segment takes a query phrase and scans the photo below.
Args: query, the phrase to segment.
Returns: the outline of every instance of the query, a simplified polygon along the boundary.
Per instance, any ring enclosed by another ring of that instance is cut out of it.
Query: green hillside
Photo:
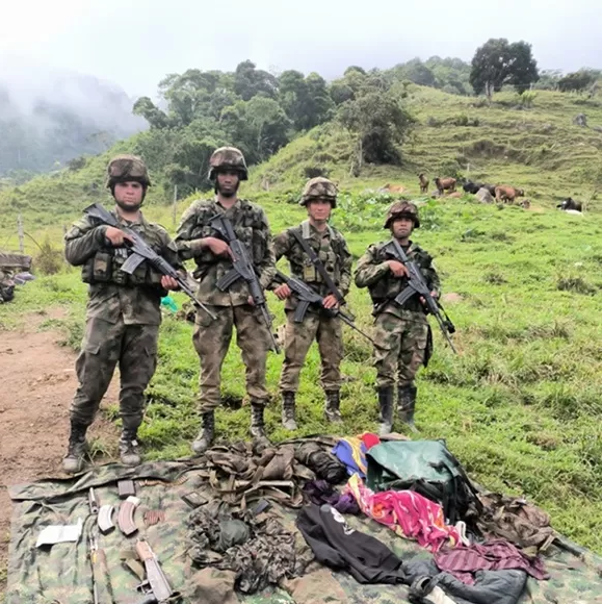
[[[601,135],[593,126],[602,125],[602,107],[597,100],[538,90],[531,109],[515,109],[517,94],[504,92],[495,96],[491,107],[480,100],[409,85],[407,103],[418,124],[402,150],[403,166],[366,166],[359,178],[350,176],[352,145],[349,135],[330,122],[296,138],[265,163],[253,168],[242,192],[265,205],[274,233],[304,217],[296,202],[304,179],[318,167],[340,182],[342,192],[334,223],[346,233],[355,259],[372,242],[385,239],[381,220],[392,197],[373,192],[387,182],[406,185],[421,205],[424,227],[415,234],[418,242],[433,253],[446,292],[458,293],[459,301],[447,306],[458,330],[455,340],[461,354],[454,356],[436,333],[436,353],[428,369],[420,374],[417,422],[426,438],[443,437],[474,478],[487,487],[526,496],[550,511],[555,528],[602,554],[602,538],[596,528],[602,519],[601,421],[602,409],[601,245],[602,219],[593,193],[599,180]],[[199,363],[190,341],[192,326],[167,316],[162,328],[159,367],[150,390],[150,404],[142,435],[149,457],[184,456],[199,424],[194,407]],[[15,189],[0,190],[0,247],[16,248],[16,216],[21,211],[27,231],[39,241],[46,233],[59,248],[63,229],[90,201],[103,200],[103,169],[112,152],[137,149],[135,137],[101,157],[90,159],[83,169],[39,177]],[[60,304],[69,310],[70,318],[46,325],[64,328],[66,342],[76,348],[81,336],[85,291],[77,271],[65,267],[58,275],[41,278],[18,292],[16,303],[1,307],[0,328],[12,328],[26,312]],[[436,201],[418,197],[417,171],[425,171],[431,179],[439,173],[468,172],[471,177],[523,186],[534,205],[529,212],[517,207],[480,205],[469,197]],[[376,428],[377,413],[369,346],[356,334],[346,329],[346,355],[342,370],[348,378],[343,394],[344,431],[349,434]],[[301,381],[299,421],[303,435],[329,429],[323,419],[317,351],[313,348]],[[270,354],[268,384],[273,397],[268,413],[269,433],[276,440],[287,436],[279,424],[278,379],[282,358]],[[234,346],[224,366],[224,394],[235,402],[243,398],[242,363]],[[218,431],[232,437],[245,436],[250,417],[248,407],[218,412]],[[160,185],[152,189],[146,214],[174,231],[168,189]],[[370,329],[370,306],[366,291],[353,290],[349,300],[361,326]],[[572,216],[554,210],[557,196],[570,195],[588,203],[584,216]],[[574,126],[571,119],[584,112],[592,129]],[[282,306],[270,295],[270,305],[280,323],[283,319]],[[189,205],[190,199],[179,202],[177,216]],[[36,248],[27,240],[27,252]],[[152,174],[159,184],[162,174]]]
[[[449,94],[433,88],[410,85],[403,87],[408,108],[417,120],[416,126],[402,150],[402,166],[366,165],[358,179],[350,175],[352,148],[351,135],[332,122],[326,123],[295,139],[264,163],[251,169],[251,193],[259,193],[268,183],[270,191],[295,196],[307,177],[321,170],[338,180],[343,190],[360,191],[367,188],[377,188],[388,182],[405,184],[411,194],[418,192],[416,173],[425,171],[432,181],[438,175],[457,173],[495,183],[510,183],[524,188],[529,199],[542,207],[553,207],[557,197],[569,195],[588,202],[588,210],[597,210],[594,192],[602,183],[602,131],[602,101],[566,93],[537,91],[531,109],[518,109],[518,94],[507,92],[496,94],[490,107],[484,99]],[[69,222],[86,204],[104,197],[104,169],[109,157],[114,153],[126,151],[140,152],[147,133],[143,133],[117,145],[103,155],[88,159],[85,166],[78,170],[66,170],[35,178],[19,187],[0,189],[0,246],[14,230],[19,211],[24,215],[27,229],[36,232]],[[150,190],[149,203],[167,203],[172,196],[171,188],[161,186],[165,181],[162,174],[155,171],[152,176],[158,185]],[[580,112],[587,116],[589,127],[573,126],[572,119]]]

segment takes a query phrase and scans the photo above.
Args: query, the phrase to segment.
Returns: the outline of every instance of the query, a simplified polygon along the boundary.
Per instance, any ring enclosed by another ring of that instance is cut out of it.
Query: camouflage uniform
[[[107,227],[94,218],[85,215],[65,235],[65,255],[70,264],[82,267],[82,280],[89,285],[85,332],[76,366],[79,385],[71,407],[72,438],[65,464],[65,471],[80,470],[84,431],[92,423],[118,363],[121,377],[120,408],[123,430],[120,446],[124,463],[126,458],[135,460],[136,432],[142,421],[145,401],[144,392],[155,372],[158,333],[161,320],[160,299],[167,293],[161,285],[161,275],[146,262],[141,263],[131,276],[119,270],[129,255],[126,247],[115,248],[105,236]],[[138,222],[130,223],[113,211],[120,223],[139,234],[152,248],[174,266],[181,266],[175,244],[162,226],[148,222],[141,214]],[[128,180],[144,180],[135,170]],[[139,167],[140,171],[146,174],[146,168]],[[119,157],[109,165],[114,166]]]
[[[193,258],[197,266],[193,275],[199,283],[197,297],[219,317],[214,321],[204,312],[197,312],[193,342],[201,363],[199,402],[204,431],[192,445],[197,454],[203,452],[211,443],[214,437],[214,411],[221,403],[220,385],[222,365],[230,344],[234,326],[237,333],[237,341],[246,369],[246,387],[253,409],[252,435],[263,436],[263,410],[269,396],[266,386],[266,363],[270,335],[258,309],[248,303],[249,290],[245,281],[240,279],[223,292],[216,287],[217,281],[233,268],[229,257],[214,255],[210,249],[201,247],[200,240],[218,235],[209,223],[217,213],[230,219],[237,237],[246,246],[258,274],[261,287],[266,289],[275,274],[275,264],[268,221],[262,207],[240,198],[227,210],[215,199],[195,201],[185,213],[178,228],[176,242],[181,258],[185,260]],[[246,167],[241,152],[232,148],[220,148],[212,156],[210,177],[214,179],[218,169],[239,168],[240,180],[246,180]]]
[[[322,365],[321,384],[326,394],[326,417],[331,421],[340,421],[339,394],[341,383],[340,365],[343,355],[342,329],[340,318],[328,316],[310,305],[302,323],[294,322],[294,311],[297,306],[297,300],[294,294],[286,300],[285,308],[287,317],[285,336],[285,357],[280,380],[280,388],[283,398],[283,424],[290,429],[296,429],[294,418],[295,394],[298,389],[300,373],[312,342],[317,341]],[[307,219],[299,226],[284,231],[274,241],[276,262],[284,255],[289,262],[291,275],[303,281],[321,296],[326,298],[331,292],[298,241],[294,233],[306,240],[323,264],[342,296],[346,296],[350,288],[352,259],[343,235],[330,226],[320,233]],[[332,208],[336,206],[336,186],[325,178],[314,178],[307,183],[300,204],[305,205],[313,199],[325,199],[331,202]]]
[[[392,402],[393,390],[396,380],[398,388],[398,408],[401,418],[413,428],[413,417],[417,390],[413,380],[420,366],[427,363],[430,350],[431,332],[424,310],[417,296],[410,298],[401,308],[392,300],[407,286],[407,277],[396,278],[386,262],[392,258],[384,252],[386,242],[370,246],[365,254],[359,259],[355,275],[355,283],[359,288],[367,287],[374,305],[375,325],[374,339],[383,346],[376,348],[374,354],[377,373],[376,384],[379,394],[382,424],[380,429],[386,433],[392,423]],[[417,263],[431,291],[440,292],[440,282],[429,254],[417,245],[411,242],[405,250],[409,258]],[[395,202],[388,212],[385,228],[397,217],[410,217],[414,222],[416,229],[420,225],[416,205],[405,202]]]

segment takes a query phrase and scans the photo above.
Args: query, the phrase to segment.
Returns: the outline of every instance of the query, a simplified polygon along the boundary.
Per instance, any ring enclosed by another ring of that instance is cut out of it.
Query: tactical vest
[[[341,276],[340,267],[340,262],[343,252],[340,239],[334,230],[327,224],[330,245],[328,250],[316,247],[315,241],[312,237],[310,224],[308,220],[304,220],[299,227],[294,229],[307,242],[323,265],[335,284],[339,285]],[[292,261],[302,267],[302,275],[298,276],[308,284],[312,283],[323,284],[323,279],[312,263],[310,259],[297,242],[294,248]]]
[[[408,282],[407,278],[396,278],[392,272],[387,272],[384,276],[375,283],[368,287],[369,293],[373,303],[376,306],[388,301],[392,300],[402,291],[407,287]],[[409,255],[418,265],[421,268],[428,264],[429,258],[428,254],[420,249],[414,248],[413,253]],[[414,296],[405,302],[403,307],[405,310],[425,312],[419,301],[418,296]],[[376,250],[375,259],[377,263],[384,262],[392,258],[384,252],[385,243]]]
[[[96,252],[82,267],[82,282],[90,284],[110,283],[121,286],[130,287],[147,285],[156,288],[162,289],[161,282],[162,274],[153,268],[151,264],[147,261],[142,262],[131,275],[120,270],[131,253],[128,248],[122,247],[120,248],[110,248],[106,250]],[[162,250],[162,244],[157,234],[147,230],[144,237],[145,241],[159,254]]]
[[[264,259],[268,244],[264,232],[263,225],[258,218],[255,208],[249,202],[245,202],[232,220],[233,227],[237,237],[252,256],[253,264],[260,264]],[[216,214],[213,208],[214,203],[211,199],[195,217],[195,225],[191,231],[190,240],[217,236],[216,231],[210,226],[210,221]],[[206,252],[196,257],[202,262],[222,260],[215,257],[210,252]]]

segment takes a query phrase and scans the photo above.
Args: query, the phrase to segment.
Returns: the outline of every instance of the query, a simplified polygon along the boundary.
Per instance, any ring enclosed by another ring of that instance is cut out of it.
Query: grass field
[[[296,139],[264,165],[254,168],[243,192],[266,207],[274,233],[302,219],[303,213],[296,203],[307,169],[322,166],[339,182],[342,193],[333,223],[344,231],[356,260],[373,241],[383,240],[382,219],[391,198],[374,192],[387,182],[407,185],[409,197],[418,195],[417,171],[426,171],[430,177],[457,172],[479,179],[525,187],[532,209],[481,205],[468,198],[436,201],[419,198],[424,226],[414,238],[433,254],[446,292],[458,293],[461,300],[447,306],[457,328],[455,339],[460,355],[454,356],[436,331],[436,351],[427,370],[420,372],[417,420],[423,438],[443,438],[477,481],[492,489],[524,495],[550,511],[556,529],[602,554],[602,537],[596,529],[602,519],[602,427],[602,301],[602,206],[595,193],[600,183],[602,136],[594,127],[602,124],[602,107],[598,100],[539,90],[532,108],[518,110],[514,93],[497,94],[491,107],[478,99],[447,95],[437,90],[411,86],[408,103],[419,124],[403,149],[404,166],[367,166],[360,178],[349,177],[350,136],[329,124]],[[149,458],[164,458],[185,455],[199,425],[195,404],[199,366],[191,342],[192,326],[166,315],[161,332],[159,367],[149,391],[149,408],[141,433]],[[60,251],[63,231],[90,201],[105,200],[101,178],[108,156],[90,159],[84,170],[37,178],[19,188],[0,191],[0,248],[17,249],[16,216],[21,212],[27,233],[26,252],[36,255],[44,240]],[[81,338],[86,294],[77,271],[64,266],[57,275],[41,277],[18,292],[16,303],[0,307],[0,327],[11,329],[26,312],[63,304],[70,312],[62,324],[66,344],[77,347]],[[346,329],[342,409],[347,435],[377,428],[377,410],[370,348],[360,336]],[[317,350],[312,348],[302,379],[299,401],[300,435],[329,430],[323,419]],[[243,367],[235,347],[227,357],[223,377],[223,396],[236,408],[244,396]],[[267,382],[273,397],[266,416],[271,437],[277,440],[288,436],[279,425],[278,379],[282,358],[270,353]],[[217,426],[221,435],[247,437],[249,407],[219,410]],[[145,213],[175,232],[171,207],[162,204],[160,188],[151,194]],[[371,328],[368,292],[352,289],[349,302],[362,327]],[[587,203],[584,216],[567,215],[554,209],[558,197],[570,195]],[[281,305],[270,295],[270,305],[279,323],[284,319]],[[577,113],[587,114],[588,129],[571,124]],[[175,215],[180,216],[191,200],[180,201]],[[259,187],[265,179],[270,183],[269,193]]]
[[[551,512],[556,529],[601,553],[602,539],[594,528],[602,519],[602,471],[598,461],[602,453],[600,418],[602,414],[602,338],[600,288],[602,218],[597,215],[573,216],[556,211],[525,211],[517,207],[484,206],[464,199],[422,204],[425,227],[416,232],[416,240],[433,254],[446,291],[460,294],[461,301],[447,306],[458,330],[455,339],[460,354],[455,357],[436,331],[436,352],[428,368],[420,373],[417,421],[423,438],[443,438],[477,481],[490,488],[525,495]],[[141,433],[150,458],[167,458],[189,454],[188,446],[199,425],[194,403],[197,390],[198,361],[191,344],[192,326],[167,315],[161,330],[159,367],[149,391],[149,408]],[[85,290],[76,271],[67,269],[57,275],[38,279],[19,292],[15,303],[2,307],[0,320],[7,329],[16,324],[25,312],[54,305],[68,306],[70,317],[62,322],[66,343],[77,348],[82,331]],[[360,336],[346,329],[342,411],[346,421],[342,431],[351,434],[376,428],[377,416],[370,348]],[[369,243],[386,238],[380,226],[389,198],[348,195],[333,223],[346,230],[353,255],[358,258]],[[313,347],[302,377],[299,399],[300,435],[329,430],[323,419],[317,350]],[[223,378],[223,396],[235,406],[244,398],[243,366],[234,346],[226,359]],[[271,437],[277,440],[288,436],[279,425],[278,379],[282,358],[270,353],[267,385],[273,397],[266,417]],[[218,431],[231,438],[248,436],[249,408],[245,405],[238,409],[222,409],[218,414]],[[274,202],[263,196],[274,232],[303,217],[300,207]],[[370,328],[371,320],[367,292],[354,289],[349,300],[360,325]],[[280,323],[284,319],[280,304],[270,294],[270,305]],[[151,207],[147,213],[155,219],[165,216]]]

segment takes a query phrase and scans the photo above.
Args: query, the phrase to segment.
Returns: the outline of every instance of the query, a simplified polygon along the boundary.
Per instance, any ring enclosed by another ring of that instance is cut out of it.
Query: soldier
[[[121,375],[120,414],[123,425],[119,448],[121,462],[132,467],[140,463],[137,440],[137,431],[142,421],[144,408],[144,392],[155,372],[158,333],[161,320],[160,301],[167,291],[179,287],[176,281],[157,272],[145,261],[130,275],[119,270],[127,258],[129,236],[117,228],[101,224],[94,218],[83,216],[65,236],[67,261],[76,266],[82,266],[82,280],[89,285],[85,333],[76,365],[79,385],[71,407],[71,431],[68,450],[62,466],[67,473],[75,473],[81,470],[86,446],[85,434],[108,387],[118,361]],[[175,244],[163,228],[146,220],[139,209],[151,183],[143,159],[130,155],[121,155],[112,159],[108,165],[107,185],[116,203],[113,213],[120,223],[136,232],[173,266],[181,267]]]
[[[375,339],[383,344],[383,348],[375,348],[375,365],[377,372],[377,386],[381,419],[380,434],[385,435],[391,432],[393,421],[393,390],[397,376],[398,395],[397,404],[400,418],[415,432],[414,415],[417,391],[413,380],[421,364],[427,364],[431,350],[431,333],[422,302],[417,296],[410,297],[401,308],[393,300],[406,286],[408,273],[404,264],[390,258],[384,251],[385,244],[371,245],[358,262],[354,283],[359,287],[368,287],[373,304],[376,330]],[[432,264],[431,256],[410,240],[413,229],[420,226],[418,209],[412,202],[398,201],[391,206],[387,214],[384,229],[388,228],[410,258],[417,263],[434,297],[440,297],[439,278]]]
[[[290,262],[291,275],[303,281],[324,298],[324,309],[336,309],[350,289],[352,258],[342,234],[328,224],[331,213],[336,206],[337,189],[333,182],[325,178],[318,177],[308,180],[299,203],[307,208],[308,218],[298,226],[285,231],[276,238],[274,246],[276,261],[283,256]],[[298,303],[288,284],[282,284],[273,291],[280,300],[286,300],[285,308],[287,316],[285,339],[285,357],[280,380],[280,388],[283,400],[282,413],[282,425],[289,430],[297,429],[295,418],[295,397],[299,383],[299,375],[312,341],[317,340],[322,365],[321,383],[326,395],[325,417],[332,422],[342,422],[339,405],[341,381],[340,365],[343,354],[342,331],[340,319],[321,312],[310,306],[302,323],[295,323],[293,316]]]
[[[208,306],[219,317],[215,322],[205,313],[197,313],[193,342],[200,359],[200,410],[202,418],[202,430],[192,444],[193,450],[200,455],[210,447],[215,437],[214,411],[221,403],[220,385],[222,365],[230,344],[233,328],[236,327],[237,341],[246,369],[246,387],[252,410],[251,433],[254,438],[265,439],[264,410],[268,397],[266,386],[266,363],[270,334],[261,317],[259,309],[255,307],[246,282],[242,279],[237,280],[225,291],[220,291],[216,285],[217,281],[232,269],[231,250],[228,244],[216,236],[216,232],[211,226],[211,219],[217,215],[223,215],[230,219],[237,237],[249,252],[263,289],[270,283],[275,273],[275,264],[268,221],[262,207],[237,197],[240,182],[249,178],[244,157],[240,150],[230,147],[216,149],[210,159],[209,179],[214,183],[215,198],[195,201],[185,213],[179,226],[176,241],[182,259],[194,258],[197,267],[193,275],[200,281],[197,298]]]

